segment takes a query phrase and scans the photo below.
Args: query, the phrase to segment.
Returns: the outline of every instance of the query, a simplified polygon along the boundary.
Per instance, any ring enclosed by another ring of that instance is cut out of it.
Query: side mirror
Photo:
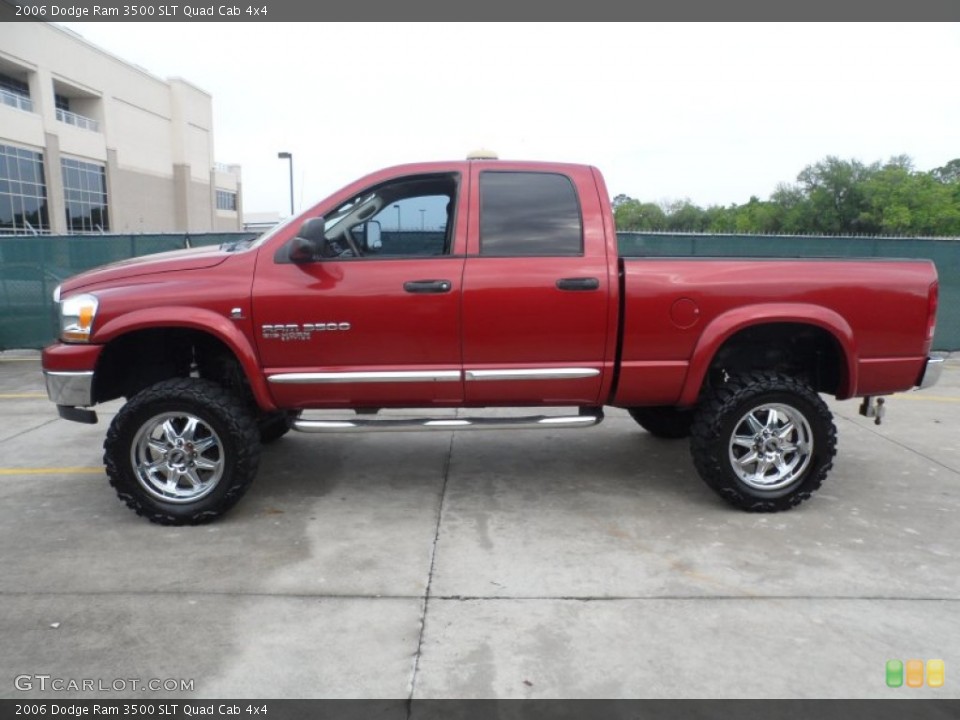
[[[306,219],[290,245],[289,256],[290,262],[301,263],[311,262],[321,255],[321,251],[325,242],[325,219],[320,217]]]
[[[364,224],[364,244],[365,248],[372,251],[376,251],[382,249],[382,230],[380,221],[373,220]]]

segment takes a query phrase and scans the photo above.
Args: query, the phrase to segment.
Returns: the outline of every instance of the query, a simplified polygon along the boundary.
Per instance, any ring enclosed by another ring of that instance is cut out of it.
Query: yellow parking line
[[[897,394],[892,397],[898,399],[902,399],[916,401],[924,401],[950,403],[960,403],[960,397],[937,396],[929,395],[919,395]]]
[[[45,398],[48,396],[43,393],[17,393],[15,394],[0,394],[0,399],[34,399]]]
[[[31,475],[53,475],[76,474],[104,474],[104,468],[100,467],[52,467],[50,468],[0,468],[0,476]]]
[[[41,358],[37,357],[36,358],[32,357],[15,357],[13,358],[0,358],[0,363],[9,362],[39,362]]]

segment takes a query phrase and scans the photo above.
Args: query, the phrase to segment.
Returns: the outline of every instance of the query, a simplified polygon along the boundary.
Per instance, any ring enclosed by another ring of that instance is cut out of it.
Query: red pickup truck
[[[290,430],[324,433],[376,431],[588,427],[602,421],[604,405],[627,409],[642,427],[660,437],[689,437],[693,461],[701,478],[723,498],[746,511],[786,510],[809,498],[827,475],[835,453],[836,431],[821,392],[842,399],[864,396],[863,414],[877,415],[874,397],[936,382],[943,360],[930,355],[938,295],[937,271],[929,261],[878,260],[651,258],[620,256],[607,188],[598,169],[581,165],[473,159],[392,167],[362,178],[256,240],[134,259],[83,273],[64,282],[54,295],[60,306],[61,340],[43,351],[43,365],[49,396],[66,419],[97,422],[90,406],[123,396],[127,401],[110,425],[104,446],[106,473],[120,497],[136,512],[160,524],[202,523],[223,514],[241,498],[256,474],[261,446]],[[481,408],[524,408],[514,418],[414,412],[416,419],[376,416],[384,408]],[[353,409],[350,419],[309,418],[303,410]],[[566,408],[540,416],[528,408]]]

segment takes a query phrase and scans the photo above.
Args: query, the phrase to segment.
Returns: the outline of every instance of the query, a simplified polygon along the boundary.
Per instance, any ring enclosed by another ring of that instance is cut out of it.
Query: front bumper
[[[71,421],[90,424],[95,424],[98,420],[95,412],[83,408],[94,404],[93,395],[93,381],[94,373],[90,371],[43,371],[49,399],[55,403],[60,417]]]
[[[45,348],[42,357],[42,364],[48,395],[51,401],[61,406],[85,407],[95,404],[93,389],[95,369],[103,347],[95,344],[80,344],[56,343]]]
[[[86,407],[94,404],[93,397],[93,371],[44,371],[44,376],[49,399],[59,406]]]
[[[946,354],[932,353],[927,360],[922,374],[917,384],[920,389],[928,388],[936,384],[940,377],[944,367],[946,359]]]

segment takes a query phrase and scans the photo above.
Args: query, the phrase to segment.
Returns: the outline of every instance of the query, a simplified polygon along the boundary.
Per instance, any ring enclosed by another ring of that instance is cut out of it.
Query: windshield
[[[250,246],[252,248],[258,248],[285,228],[294,220],[300,217],[297,215],[293,215],[278,223],[272,228],[256,238]]]
[[[372,215],[377,206],[372,205],[372,202],[377,199],[376,193],[367,192],[350,200],[338,208],[331,214],[325,218],[325,233],[329,236],[332,230],[345,218],[351,216],[358,216],[362,215],[364,219]],[[371,212],[365,212],[358,210],[371,203]]]

